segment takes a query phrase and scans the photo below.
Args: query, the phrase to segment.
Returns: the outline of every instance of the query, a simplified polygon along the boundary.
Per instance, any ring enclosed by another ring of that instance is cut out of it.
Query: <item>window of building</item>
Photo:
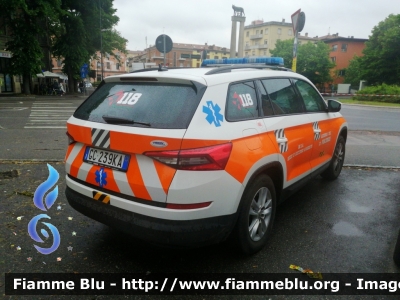
[[[331,61],[334,62],[336,62],[336,57],[331,57]]]
[[[278,28],[277,31],[278,35],[282,34],[281,33],[281,28]]]
[[[260,34],[262,35],[263,34],[263,30],[260,30]]]
[[[214,59],[219,59],[219,57],[218,56],[214,56]]]
[[[266,38],[264,41],[264,45],[267,45],[268,44],[268,40]]]
[[[263,55],[267,55],[267,50],[264,50],[263,53]]]
[[[256,30],[256,35],[258,35],[259,34],[259,30]]]
[[[116,70],[119,70],[120,68],[120,63],[116,63]]]
[[[249,37],[249,31],[246,32],[246,37]]]
[[[62,60],[57,60],[57,67],[61,67],[62,64]]]
[[[106,68],[108,69],[112,68],[110,66],[110,62],[107,62],[106,64]]]
[[[292,36],[292,29],[289,29],[288,31],[288,35],[291,36]]]
[[[341,51],[343,52],[347,52],[347,44],[342,44],[341,47]]]
[[[252,56],[255,56],[255,51],[252,51]]]
[[[347,70],[343,69],[338,71],[338,76],[345,76],[345,71]]]
[[[265,28],[265,32],[264,30],[266,36],[268,33],[268,28]]]
[[[333,45],[332,46],[331,52],[332,50],[332,52],[337,51],[337,44]]]

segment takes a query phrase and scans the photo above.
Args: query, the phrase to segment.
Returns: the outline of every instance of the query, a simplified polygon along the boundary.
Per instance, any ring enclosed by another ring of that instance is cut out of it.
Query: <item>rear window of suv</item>
[[[186,85],[151,83],[126,83],[112,82],[101,85],[96,92],[91,95],[77,110],[74,114],[74,117],[84,120],[101,123],[109,123],[127,126],[132,126],[154,128],[181,129],[186,129],[196,109],[201,98],[198,94],[195,86]]]

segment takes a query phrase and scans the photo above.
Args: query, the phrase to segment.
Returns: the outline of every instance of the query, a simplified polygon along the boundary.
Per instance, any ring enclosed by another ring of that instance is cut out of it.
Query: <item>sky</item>
[[[147,46],[154,45],[157,37],[162,34],[169,35],[174,43],[203,44],[213,45],[230,48],[230,41],[233,11],[232,5],[244,8],[246,19],[245,25],[250,25],[253,20],[274,21],[282,21],[291,22],[291,15],[299,9],[305,13],[306,20],[302,35],[308,33],[309,37],[321,36],[339,33],[339,36],[359,38],[369,38],[372,29],[391,14],[400,14],[400,0],[394,0],[274,0],[175,0],[114,0],[114,6],[117,10],[116,15],[121,19],[115,28],[122,36],[128,40],[127,50],[144,50]]]

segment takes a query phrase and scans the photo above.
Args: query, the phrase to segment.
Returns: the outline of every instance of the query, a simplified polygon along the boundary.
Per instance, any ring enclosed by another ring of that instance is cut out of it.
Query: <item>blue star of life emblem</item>
[[[218,104],[216,104],[214,105],[212,101],[207,101],[207,106],[203,106],[203,112],[207,114],[206,119],[209,123],[210,124],[215,123],[213,124],[217,127],[221,126],[221,123],[219,122],[223,122],[223,116],[220,112],[221,109]]]
[[[107,185],[107,180],[106,182],[107,174],[104,170],[104,168],[101,168],[95,172],[96,177],[95,179],[97,183],[98,183],[100,187]]]

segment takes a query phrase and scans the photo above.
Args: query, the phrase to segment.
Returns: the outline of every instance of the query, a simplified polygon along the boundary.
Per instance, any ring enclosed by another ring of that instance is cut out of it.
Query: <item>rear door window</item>
[[[227,105],[226,117],[228,121],[234,121],[250,119],[258,118],[258,107],[257,96],[255,88],[253,81],[248,81],[230,85],[228,94]]]
[[[90,97],[80,106],[74,114],[74,117],[84,120],[101,123],[109,123],[127,126],[133,126],[155,128],[186,129],[198,105],[202,95],[197,90],[194,86],[186,85],[151,83],[127,83],[111,82],[103,85]],[[204,88],[201,93],[204,93]]]

